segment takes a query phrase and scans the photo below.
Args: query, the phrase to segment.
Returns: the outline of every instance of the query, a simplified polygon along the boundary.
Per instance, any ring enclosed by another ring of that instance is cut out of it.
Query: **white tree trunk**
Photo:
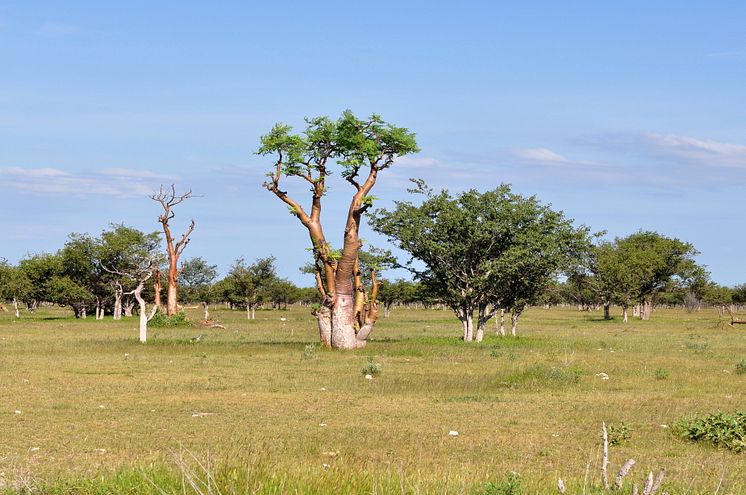
[[[640,304],[638,303],[633,306],[633,317],[639,317],[640,315]]]
[[[124,316],[127,317],[131,317],[133,312],[134,304],[131,300],[127,300],[129,301],[123,306],[124,312]]]
[[[518,321],[519,321],[520,316],[521,312],[514,311],[511,316],[511,332],[512,336],[517,336]]]
[[[210,316],[209,311],[209,306],[208,302],[203,301],[202,303],[204,312],[204,319],[205,321],[209,320]]]
[[[115,288],[114,294],[115,300],[114,299],[113,318],[115,320],[120,320],[122,317],[122,304],[123,290],[120,286]]]
[[[506,334],[505,327],[505,309],[501,307],[500,314],[500,315],[498,323],[498,329],[497,331],[498,335],[503,336],[507,335]]]
[[[642,305],[641,312],[641,316],[640,314],[641,319],[646,321],[650,319],[652,308],[652,304],[649,300],[645,300]]]
[[[628,309],[626,305],[624,306],[623,307],[623,323],[628,323]]]
[[[15,317],[17,318],[20,318],[19,308],[18,301],[16,297],[13,297],[13,305],[15,313]]]

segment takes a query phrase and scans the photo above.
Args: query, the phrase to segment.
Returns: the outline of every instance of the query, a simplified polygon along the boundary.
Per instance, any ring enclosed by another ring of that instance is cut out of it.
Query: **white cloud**
[[[40,195],[66,195],[78,197],[84,197],[94,195],[101,195],[121,198],[148,195],[153,193],[162,179],[174,179],[145,170],[135,170],[118,168],[74,174],[50,167],[37,168],[3,167],[0,171],[0,179],[4,185],[14,189]]]
[[[541,163],[562,164],[574,163],[561,155],[553,151],[546,148],[519,148],[511,151],[513,156],[522,160]]]
[[[19,177],[57,177],[70,175],[67,173],[59,169],[44,167],[46,168],[33,168],[9,167],[0,167],[0,175],[3,175]]]
[[[727,143],[710,140],[705,140],[692,137],[669,134],[651,133],[646,133],[642,135],[642,143],[652,152],[657,155],[672,158],[679,158],[700,163],[704,165],[736,167],[746,167],[746,145]]]
[[[412,168],[427,168],[435,166],[440,162],[434,158],[429,157],[411,156],[401,156],[396,158],[394,162],[397,167]]]

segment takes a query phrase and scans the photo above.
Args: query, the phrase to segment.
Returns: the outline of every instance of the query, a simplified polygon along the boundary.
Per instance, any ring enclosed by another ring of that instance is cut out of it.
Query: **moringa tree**
[[[307,126],[304,134],[293,134],[290,126],[277,123],[267,135],[262,137],[258,154],[275,156],[274,166],[264,186],[289,207],[290,211],[308,231],[317,269],[315,276],[317,285],[323,301],[320,308],[315,311],[322,344],[337,349],[352,349],[364,346],[377,319],[375,274],[369,293],[362,285],[359,255],[362,243],[358,236],[362,216],[372,205],[375,198],[371,194],[379,173],[392,165],[396,157],[418,151],[414,134],[408,130],[385,122],[376,114],[365,120],[358,119],[348,110],[336,121],[323,117],[306,119]],[[342,250],[336,250],[331,247],[324,232],[321,217],[323,199],[327,192],[327,180],[335,164],[341,168],[341,175],[354,190],[346,217]],[[295,199],[290,197],[280,184],[284,178],[296,178],[310,184],[311,207],[308,211]],[[356,318],[356,309],[367,304],[367,310],[361,318]]]
[[[162,185],[158,192],[150,197],[162,206],[163,214],[159,215],[158,219],[162,226],[164,232],[168,259],[167,288],[167,297],[166,312],[168,316],[178,313],[178,275],[179,269],[178,264],[179,258],[190,241],[190,237],[195,227],[195,222],[192,218],[190,225],[179,241],[175,241],[172,235],[169,223],[174,217],[173,207],[192,197],[192,191],[179,195],[176,192],[174,183],[169,189],[164,189]],[[159,298],[161,280],[160,272],[156,267],[154,273],[156,277],[155,286],[158,300]]]

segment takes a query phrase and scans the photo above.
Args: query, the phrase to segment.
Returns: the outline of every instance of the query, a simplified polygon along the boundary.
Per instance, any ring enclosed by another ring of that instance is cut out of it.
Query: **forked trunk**
[[[123,305],[124,311],[124,316],[127,317],[131,317],[132,315],[133,310],[134,306],[134,302],[130,300],[129,300]],[[159,306],[155,305],[156,309]]]
[[[141,294],[144,288],[144,282],[139,282],[137,288],[132,292],[137,300],[139,307],[139,341],[142,343],[146,343],[147,339],[147,324],[153,317],[158,307],[154,305],[149,316],[147,313],[147,309],[145,301]]]

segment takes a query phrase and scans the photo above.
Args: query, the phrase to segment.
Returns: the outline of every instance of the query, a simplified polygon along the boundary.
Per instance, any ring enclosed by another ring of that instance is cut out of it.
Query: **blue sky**
[[[260,136],[279,120],[302,128],[303,116],[336,115],[348,107],[361,116],[374,112],[417,133],[421,154],[403,160],[381,177],[375,193],[382,207],[406,196],[407,177],[422,177],[435,188],[486,190],[506,181],[522,194],[534,194],[578,221],[613,237],[647,228],[694,243],[716,281],[730,285],[746,282],[746,269],[741,252],[746,238],[742,204],[746,186],[746,5],[742,2],[460,2],[247,2],[0,2],[0,208],[4,223],[0,236],[0,255],[14,262],[28,253],[58,250],[70,232],[98,233],[113,221],[155,231],[159,206],[146,197],[163,183],[201,195],[179,206],[174,226],[178,232],[194,217],[197,227],[185,257],[202,256],[225,271],[234,259],[276,255],[281,275],[303,284],[312,284],[297,269],[308,258],[306,234],[277,200],[260,186],[270,162],[254,154]],[[350,193],[346,184],[332,184],[325,215],[329,240],[340,241],[343,216]],[[364,230],[363,236],[381,246],[375,235]]]

